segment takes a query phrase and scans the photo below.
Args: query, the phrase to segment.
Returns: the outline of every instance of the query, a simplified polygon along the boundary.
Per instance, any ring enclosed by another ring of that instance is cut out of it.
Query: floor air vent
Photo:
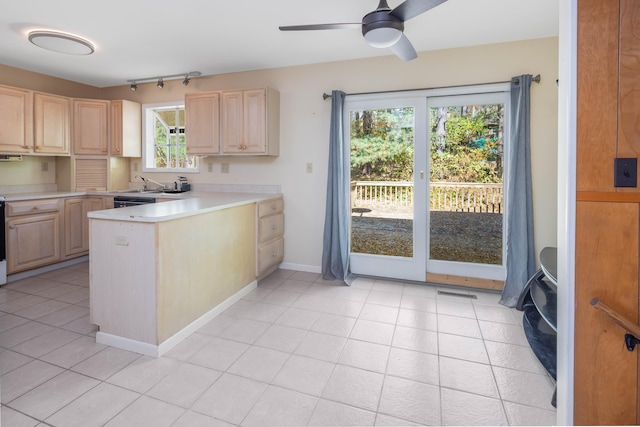
[[[477,296],[473,294],[464,294],[439,290],[437,291],[438,295],[442,295],[458,297],[472,299],[477,299]]]

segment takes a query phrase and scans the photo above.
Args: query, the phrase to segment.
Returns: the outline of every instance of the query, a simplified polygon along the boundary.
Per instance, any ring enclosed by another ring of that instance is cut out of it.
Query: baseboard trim
[[[179,331],[158,345],[143,342],[102,332],[96,332],[96,343],[107,345],[113,347],[138,353],[157,358],[163,355],[229,307],[252,291],[257,288],[257,281],[254,281],[249,284]]]
[[[321,273],[321,267],[319,266],[307,265],[284,262],[280,264],[279,268],[287,270],[292,270],[305,272],[316,273]]]

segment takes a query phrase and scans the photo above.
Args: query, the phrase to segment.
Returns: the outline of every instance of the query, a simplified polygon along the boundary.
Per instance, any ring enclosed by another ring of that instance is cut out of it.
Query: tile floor
[[[0,287],[0,354],[1,418],[3,427],[24,426],[277,426],[504,425],[555,424],[555,409],[549,404],[554,385],[531,352],[521,329],[521,313],[499,306],[496,293],[459,291],[477,295],[477,299],[440,295],[436,286],[397,283],[384,280],[358,279],[351,288],[322,280],[318,274],[279,270],[259,283],[259,287],[163,356],[156,359],[94,343],[95,327],[89,323],[87,262],[15,282]]]

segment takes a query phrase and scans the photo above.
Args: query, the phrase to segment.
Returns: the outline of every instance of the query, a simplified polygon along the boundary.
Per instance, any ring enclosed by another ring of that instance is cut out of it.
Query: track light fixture
[[[128,80],[126,82],[130,84],[130,88],[133,92],[137,90],[137,84],[141,82],[147,82],[156,81],[156,87],[160,89],[164,88],[164,80],[171,80],[176,79],[183,78],[182,84],[186,86],[188,85],[192,77],[198,77],[202,75],[202,73],[198,71],[190,71],[192,72],[178,74],[158,76]]]

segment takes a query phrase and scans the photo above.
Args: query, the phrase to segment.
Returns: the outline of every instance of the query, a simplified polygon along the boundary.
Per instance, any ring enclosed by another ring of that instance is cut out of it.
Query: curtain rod
[[[448,86],[427,88],[417,89],[411,89],[391,91],[369,92],[349,94],[350,95],[358,95],[379,94],[397,92],[402,92],[424,90],[440,89],[458,87],[472,86],[476,86],[480,84],[467,84],[469,85],[464,85]],[[541,79],[541,75],[537,74],[536,76],[532,77],[532,81],[536,83],[540,83]],[[485,84],[490,84],[511,83],[515,81],[515,79],[508,81],[495,82],[489,83],[482,83]],[[326,100],[332,97],[332,94],[322,93],[323,100]]]

